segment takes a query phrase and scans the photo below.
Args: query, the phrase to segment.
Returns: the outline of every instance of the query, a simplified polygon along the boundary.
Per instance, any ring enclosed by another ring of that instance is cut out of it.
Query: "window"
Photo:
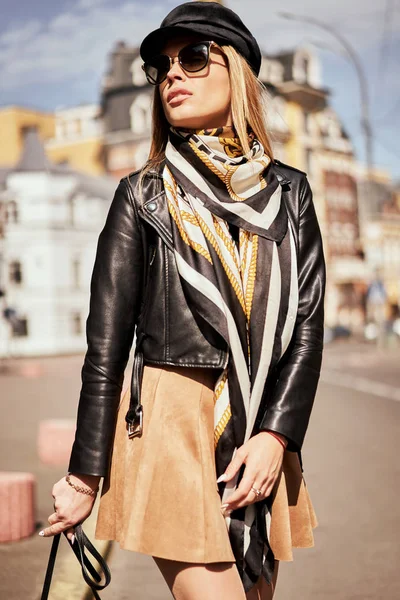
[[[131,128],[132,132],[139,135],[149,133],[151,126],[151,99],[149,95],[145,94],[139,94],[134,100],[130,108],[130,112]]]
[[[312,175],[312,167],[313,157],[313,153],[311,149],[306,149],[305,152],[306,171],[311,177]]]
[[[12,261],[9,266],[9,279],[11,283],[20,284],[22,283],[22,270],[21,263],[18,261]]]
[[[310,59],[308,55],[302,51],[295,53],[293,65],[293,80],[298,83],[306,85],[309,84],[310,66]]]
[[[21,138],[22,142],[26,137],[28,133],[34,132],[38,132],[38,126],[36,125],[25,125],[27,126],[22,126],[20,130]]]
[[[12,337],[27,337],[28,335],[28,322],[26,317],[21,317],[23,318],[16,318],[12,320],[11,321]]]
[[[309,77],[309,71],[310,61],[308,57],[307,56],[303,56],[301,60],[301,65],[305,82],[308,83]]]
[[[144,72],[141,67],[142,63],[141,57],[139,56],[133,61],[131,65],[130,70],[132,74],[132,82],[134,86],[142,86],[147,85],[147,80]]]
[[[310,134],[311,132],[311,126],[310,128],[311,122],[311,116],[309,112],[305,110],[303,111],[304,125],[304,131],[306,134]]]
[[[75,312],[71,314],[72,331],[74,335],[81,335],[82,333],[82,322],[81,315],[79,312]]]
[[[81,264],[79,259],[75,258],[72,263],[72,275],[73,287],[78,288],[80,287],[80,279]]]
[[[18,206],[16,202],[15,201],[11,201],[7,203],[6,212],[6,219],[7,223],[18,223]]]

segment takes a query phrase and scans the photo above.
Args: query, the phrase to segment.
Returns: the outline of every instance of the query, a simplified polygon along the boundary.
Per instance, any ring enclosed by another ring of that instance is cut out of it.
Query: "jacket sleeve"
[[[124,378],[124,372],[132,345],[140,302],[142,283],[143,253],[141,232],[129,182],[122,178],[117,188],[103,229],[99,236],[95,261],[91,280],[89,313],[86,324],[87,349],[82,370],[82,383],[78,407],[76,431],[68,468],[69,472],[100,476],[106,476],[108,471],[112,441],[114,433],[118,406]]]
[[[326,276],[322,240],[313,202],[311,188],[305,176],[300,188],[299,209],[298,279],[299,293],[299,304],[293,336],[288,348],[278,364],[275,376],[275,385],[259,427],[260,430],[272,430],[285,436],[288,441],[287,450],[300,452],[304,440],[318,384],[322,359],[324,319],[324,300]]]

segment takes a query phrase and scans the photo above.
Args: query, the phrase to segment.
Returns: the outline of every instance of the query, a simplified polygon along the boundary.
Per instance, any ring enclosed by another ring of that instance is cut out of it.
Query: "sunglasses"
[[[191,43],[180,50],[177,57],[180,65],[185,72],[192,73],[201,71],[208,65],[210,57],[210,48],[213,46],[220,48],[214,41],[205,41],[203,42]],[[147,81],[152,85],[160,85],[167,77],[167,75],[174,62],[173,58],[165,54],[160,54],[153,57],[144,63],[142,67],[146,75]]]

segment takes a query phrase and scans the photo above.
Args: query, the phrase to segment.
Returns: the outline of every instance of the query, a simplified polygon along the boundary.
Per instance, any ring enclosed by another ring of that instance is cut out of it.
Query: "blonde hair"
[[[248,136],[249,126],[263,146],[266,154],[272,161],[273,153],[265,119],[265,100],[266,90],[264,86],[254,73],[247,62],[232,46],[225,45],[220,47],[226,57],[228,65],[231,91],[231,110],[233,125],[238,135],[242,147],[245,153],[250,151]],[[158,86],[154,90],[152,113],[152,134],[151,145],[148,159],[141,172],[139,180],[139,188],[141,192],[143,179],[148,172],[161,164],[165,157],[165,149],[167,144],[170,125],[166,118],[162,104]]]

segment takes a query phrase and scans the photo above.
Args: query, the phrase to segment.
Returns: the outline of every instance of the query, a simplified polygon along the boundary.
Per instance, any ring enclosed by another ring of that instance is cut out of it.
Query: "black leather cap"
[[[220,44],[228,44],[234,47],[249,63],[257,76],[261,65],[261,52],[256,40],[244,24],[238,15],[230,9],[216,2],[208,2],[190,1],[176,7],[165,17],[159,28],[146,36],[140,47],[140,54],[144,62],[160,52],[166,41],[176,36],[189,33],[196,33],[204,36],[204,40],[212,40]]]

